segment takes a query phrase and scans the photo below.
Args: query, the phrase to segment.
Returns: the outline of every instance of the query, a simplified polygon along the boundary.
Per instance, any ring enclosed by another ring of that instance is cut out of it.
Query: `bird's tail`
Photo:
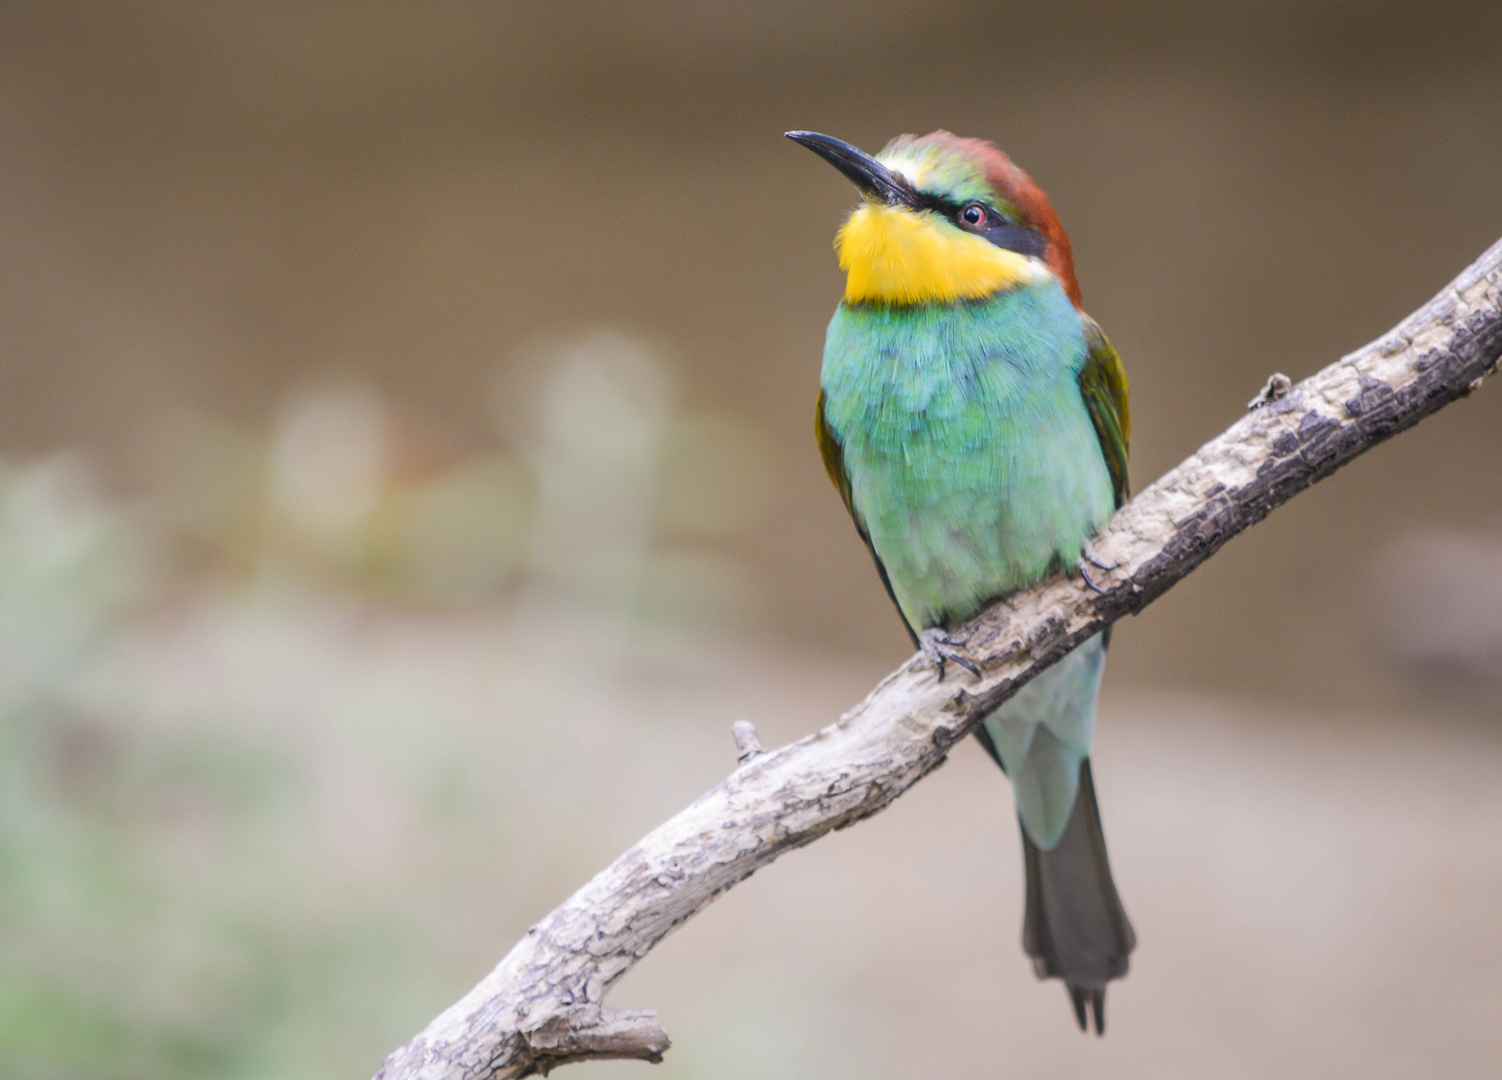
[[[1136,938],[1113,882],[1088,758],[1081,763],[1078,792],[1069,822],[1056,846],[1043,850],[1022,831],[1026,873],[1026,906],[1022,941],[1039,979],[1060,978],[1066,984],[1080,1029],[1087,1030],[1087,1011],[1092,1011],[1097,1034],[1104,1034],[1104,992],[1109,981],[1125,976]]]

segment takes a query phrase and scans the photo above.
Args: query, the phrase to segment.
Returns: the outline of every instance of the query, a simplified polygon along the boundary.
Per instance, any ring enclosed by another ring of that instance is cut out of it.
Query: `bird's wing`
[[[1130,433],[1129,394],[1124,368],[1117,352],[1096,322],[1082,313],[1087,339],[1087,359],[1079,377],[1081,393],[1095,428],[1112,481],[1117,508],[1125,503],[1129,495],[1128,452]]]
[[[839,492],[857,530],[870,552],[882,582],[916,644],[918,632],[907,620],[896,597],[887,572],[871,541],[866,527],[854,505],[850,481],[844,465],[843,448],[837,436],[826,420],[826,395],[821,388],[816,407],[815,432],[822,459],[829,477]]]

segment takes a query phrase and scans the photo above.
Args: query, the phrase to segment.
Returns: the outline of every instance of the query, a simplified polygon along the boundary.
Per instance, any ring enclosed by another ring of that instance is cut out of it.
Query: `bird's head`
[[[1029,177],[992,143],[939,130],[923,136],[899,135],[874,157],[831,136],[801,131],[787,132],[787,136],[814,151],[842,172],[860,191],[864,199],[840,229],[835,242],[841,268],[847,272],[846,302],[911,305],[985,298],[1017,285],[1040,284],[1054,277],[1077,308],[1081,302],[1069,240],[1044,194]]]

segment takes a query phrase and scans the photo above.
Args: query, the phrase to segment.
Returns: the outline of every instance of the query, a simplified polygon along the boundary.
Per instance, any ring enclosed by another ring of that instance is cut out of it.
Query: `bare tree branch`
[[[388,1058],[377,1080],[520,1078],[565,1062],[608,1056],[659,1060],[669,1042],[650,1013],[614,1013],[600,1004],[611,985],[665,936],[721,893],[784,853],[877,812],[943,762],[950,748],[1031,677],[1111,622],[1150,603],[1230,539],[1297,493],[1373,446],[1479,387],[1502,357],[1502,245],[1499,241],[1438,296],[1386,335],[1296,385],[1275,374],[1239,422],[1128,503],[1094,542],[1095,555],[1113,570],[1094,574],[1096,590],[1076,576],[1055,578],[993,606],[957,632],[985,677],[938,680],[932,667],[915,655],[834,724],[780,749],[764,751],[749,722],[735,725],[741,764],[727,779],[644,838],[533,928],[474,989]]]

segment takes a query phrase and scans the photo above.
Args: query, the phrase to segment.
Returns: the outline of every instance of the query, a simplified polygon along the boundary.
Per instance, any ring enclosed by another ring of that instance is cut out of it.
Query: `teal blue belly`
[[[965,620],[991,601],[1076,564],[1086,539],[1105,523],[1115,506],[1111,478],[1077,383],[1087,349],[1080,319],[1061,289],[1054,285],[1011,290],[985,302],[908,309],[840,306],[829,328],[823,371],[826,422],[841,445],[855,513],[883,567],[903,615],[914,632]],[[1104,649],[1097,637],[1038,678],[985,722],[1015,786],[1019,813],[1030,835],[1045,849],[1057,843],[1075,799],[1080,761],[1088,755]]]
[[[915,630],[964,619],[992,600],[1076,563],[1084,541],[1105,522],[1114,507],[1110,476],[1077,384],[1086,348],[1080,319],[1056,284],[1041,287],[1011,290],[987,302],[903,309],[841,306],[829,328],[823,372],[827,421],[841,444],[854,507],[886,572],[905,618]]]

